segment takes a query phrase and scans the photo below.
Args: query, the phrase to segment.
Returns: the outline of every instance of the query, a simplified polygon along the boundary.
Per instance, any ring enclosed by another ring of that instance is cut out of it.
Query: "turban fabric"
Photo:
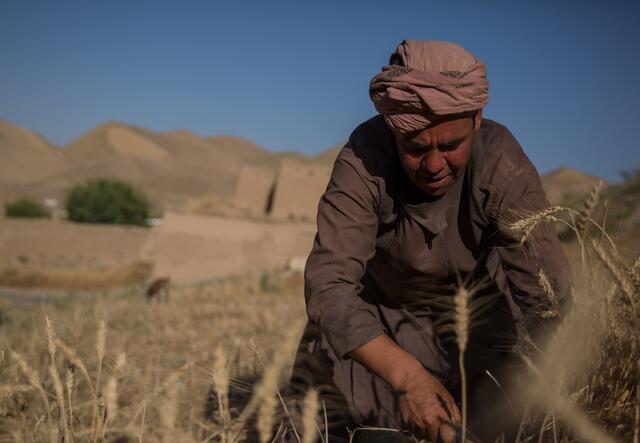
[[[382,68],[382,72],[374,77],[370,82],[369,93],[377,111],[383,115],[388,125],[393,129],[401,133],[406,133],[422,130],[439,117],[452,114],[458,114],[481,109],[487,104],[489,83],[486,77],[486,66],[463,48],[453,43],[434,41],[423,41],[405,40],[398,47],[390,60],[390,64]]]

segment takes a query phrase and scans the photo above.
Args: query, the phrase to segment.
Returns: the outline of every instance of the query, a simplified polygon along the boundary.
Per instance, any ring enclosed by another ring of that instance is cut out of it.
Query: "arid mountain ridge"
[[[272,152],[238,136],[200,136],[185,130],[159,132],[118,122],[108,122],[95,128],[63,147],[55,147],[39,134],[0,119],[0,198],[5,201],[21,197],[63,199],[65,194],[73,185],[91,178],[107,177],[125,180],[144,190],[160,208],[180,209],[191,200],[208,196],[229,199],[235,194],[237,177],[243,164],[250,164],[276,170],[283,158],[330,167],[340,147],[330,148],[315,156],[292,152]],[[597,178],[568,168],[560,168],[542,176],[543,184],[551,201],[557,203],[567,196],[578,197],[588,193]]]
[[[5,121],[0,121],[0,154],[3,160],[0,164],[0,194],[10,199],[25,196],[36,198],[61,198],[71,186],[90,178],[107,177],[125,180],[141,188],[163,206],[178,207],[191,198],[212,195],[227,198],[233,195],[239,170],[243,164],[253,164],[275,170],[283,157],[304,162],[317,162],[330,165],[330,158],[312,157],[296,152],[271,152],[245,139],[231,136],[199,136],[185,130],[158,132],[117,122],[110,122],[96,127],[66,146],[59,148],[52,146],[43,136]]]

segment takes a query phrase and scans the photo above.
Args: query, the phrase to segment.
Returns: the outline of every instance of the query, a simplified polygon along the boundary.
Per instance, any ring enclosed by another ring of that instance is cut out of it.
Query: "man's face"
[[[419,132],[406,135],[395,133],[396,145],[401,163],[409,179],[421,190],[428,195],[434,197],[442,196],[462,174],[471,156],[471,150],[475,135],[480,126],[481,120],[481,110],[473,116],[455,116],[440,120]]]

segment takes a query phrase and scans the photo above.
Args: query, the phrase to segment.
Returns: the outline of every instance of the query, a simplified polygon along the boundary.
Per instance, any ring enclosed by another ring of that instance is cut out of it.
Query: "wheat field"
[[[61,441],[65,434],[74,441],[219,441],[223,432],[232,433],[222,423],[225,414],[238,418],[238,404],[246,404],[254,391],[253,386],[289,335],[296,341],[300,332],[300,319],[304,317],[304,303],[300,296],[302,281],[300,274],[281,273],[277,275],[252,275],[185,287],[172,287],[169,301],[151,304],[146,301],[142,290],[134,288],[96,297],[67,297],[37,306],[1,306],[0,333],[0,441]],[[230,408],[220,413],[215,385],[228,384]],[[275,383],[282,383],[285,369],[277,374]],[[291,362],[283,359],[278,365],[286,368]],[[290,349],[287,358],[292,358],[294,349]]]
[[[36,306],[0,305],[0,442],[271,442],[283,414],[280,391],[287,379],[305,319],[302,275],[284,271],[267,274],[253,274],[186,286],[173,286],[168,301],[148,304],[141,288],[132,287],[90,297],[57,297]],[[522,442],[543,441],[637,442],[640,419],[640,326],[640,258],[622,254],[592,214],[600,189],[596,189],[579,210],[559,207],[515,221],[512,230],[530,236],[538,223],[554,222],[569,228],[576,238],[571,244],[577,283],[571,295],[572,310],[560,320],[559,326],[545,342],[521,356],[527,370],[519,375],[519,391],[509,393],[526,410],[517,440]],[[301,443],[326,440],[315,425],[314,417],[322,410],[322,399],[312,389],[304,400],[303,428],[294,431]],[[463,352],[468,333],[467,292],[462,287],[456,300],[452,328]],[[556,297],[543,272],[538,275],[539,283],[552,300]]]

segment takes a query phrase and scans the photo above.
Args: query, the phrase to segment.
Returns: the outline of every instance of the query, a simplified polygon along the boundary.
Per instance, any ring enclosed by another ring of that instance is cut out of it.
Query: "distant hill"
[[[572,204],[584,198],[593,188],[596,182],[602,179],[567,167],[561,167],[541,176],[542,184],[549,200],[553,205],[566,204]]]
[[[142,188],[157,201],[173,207],[179,206],[190,198],[211,194],[227,197],[233,195],[236,177],[242,163],[254,161],[265,161],[273,154],[246,140],[234,137],[199,137],[185,130],[161,133],[119,123],[109,123],[91,131],[64,149],[65,154],[76,174],[84,179],[100,175],[126,180]]]
[[[314,157],[313,156],[313,161],[318,163],[325,164],[332,166],[338,154],[345,144],[343,143],[337,146],[323,151]]]
[[[331,167],[343,144],[328,149],[312,157],[296,152],[271,152],[243,138],[232,136],[200,136],[183,129],[165,132],[159,132],[118,122],[109,122],[98,126],[62,148],[55,148],[38,134],[5,121],[0,121],[0,198],[6,200],[24,196],[40,199],[51,197],[62,200],[66,192],[75,184],[90,178],[109,177],[128,181],[144,190],[160,208],[180,209],[191,200],[206,197],[225,200],[231,198],[235,193],[238,177],[242,164],[252,164],[276,171],[283,159],[294,159],[298,161]],[[559,168],[541,177],[550,202],[555,204],[579,201],[590,191],[597,178],[568,168]]]
[[[59,150],[53,147],[40,135],[5,121],[0,121],[0,186],[11,186],[36,181],[61,172],[66,169],[66,160]]]
[[[44,138],[33,132],[5,122],[0,122],[0,154],[4,160],[0,163],[0,197],[6,200],[24,196],[40,199],[51,197],[62,200],[66,192],[75,184],[90,178],[105,177],[125,180],[143,189],[159,207],[177,209],[182,208],[189,200],[206,196],[227,199],[234,195],[239,172],[242,164],[253,164],[276,171],[283,159],[294,159],[301,162],[333,163],[330,152],[317,159],[297,152],[271,152],[243,138],[232,136],[200,136],[185,130],[159,132],[118,122],[109,122],[98,126],[62,148],[54,148]]]

